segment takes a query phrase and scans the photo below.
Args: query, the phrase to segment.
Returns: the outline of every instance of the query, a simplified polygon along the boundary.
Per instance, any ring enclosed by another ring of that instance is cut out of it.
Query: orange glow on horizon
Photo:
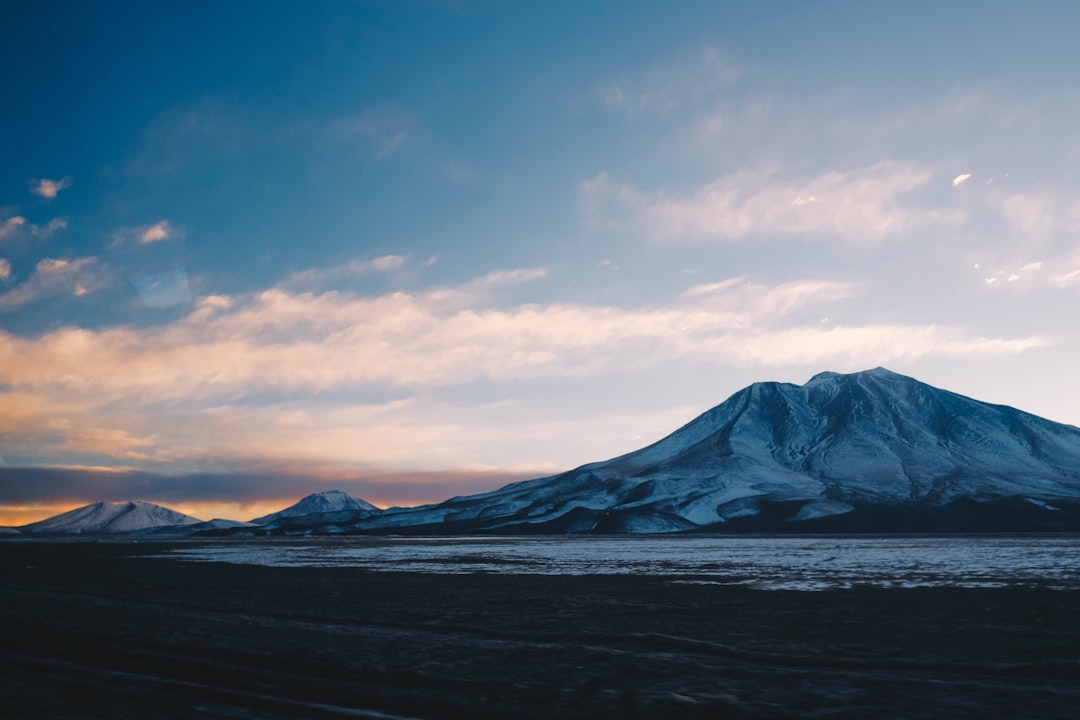
[[[22,505],[0,506],[0,527],[16,527],[43,520],[82,506],[87,503],[65,503],[45,505],[40,504],[21,506]]]
[[[223,519],[246,521],[276,512],[292,505],[299,501],[300,497],[278,499],[269,499],[250,502],[211,502],[199,501],[172,503],[146,500],[202,520]],[[0,506],[0,527],[17,527],[44,520],[89,504],[89,502],[68,502],[55,504],[16,505]],[[380,502],[368,501],[382,508],[395,506],[406,507],[427,504],[413,499],[389,500]],[[447,498],[437,498],[426,502],[433,503],[441,502]]]

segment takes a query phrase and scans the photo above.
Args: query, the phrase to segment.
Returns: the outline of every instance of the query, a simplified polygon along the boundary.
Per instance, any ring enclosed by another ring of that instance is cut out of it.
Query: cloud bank
[[[664,304],[637,308],[565,303],[498,305],[499,289],[546,278],[546,268],[496,271],[454,287],[363,296],[338,291],[300,292],[277,287],[253,294],[204,296],[184,318],[155,327],[59,328],[31,338],[0,331],[0,395],[5,408],[0,434],[8,443],[80,462],[89,457],[143,466],[220,458],[284,462],[405,464],[417,458],[446,467],[475,465],[484,443],[497,441],[461,420],[460,408],[434,411],[428,393],[474,383],[510,383],[591,378],[644,371],[669,363],[707,364],[718,367],[866,366],[933,355],[966,357],[1020,353],[1046,343],[1042,337],[977,337],[956,326],[917,324],[821,324],[820,308],[859,296],[858,284],[809,279],[768,286],[741,278],[694,285]],[[38,267],[38,280],[0,297],[0,307],[13,307],[53,288],[70,287],[74,274],[91,266],[87,261],[52,261]],[[403,399],[370,403],[355,398],[392,392]]]
[[[731,242],[754,237],[807,237],[822,240],[838,239],[856,243],[874,242],[929,225],[957,225],[964,219],[960,210],[924,207],[906,197],[910,192],[926,187],[934,177],[928,169],[913,164],[883,163],[855,170],[788,179],[773,172],[744,172],[726,175],[691,192],[642,191],[628,184],[616,184],[605,172],[580,186],[584,204],[594,214],[631,218],[634,225],[641,225],[652,240],[665,242],[713,240]]]

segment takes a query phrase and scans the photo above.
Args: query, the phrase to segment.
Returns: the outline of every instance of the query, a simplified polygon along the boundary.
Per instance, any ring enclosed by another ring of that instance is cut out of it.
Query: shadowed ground
[[[146,557],[173,546],[168,543],[6,542],[0,542],[0,707],[7,718],[329,718],[398,716],[415,718],[858,717],[1073,717],[1080,704],[1080,592],[1043,589],[861,589],[818,592],[762,591],[740,587],[688,584],[671,577],[452,575],[370,572],[346,568],[276,568],[189,563]]]

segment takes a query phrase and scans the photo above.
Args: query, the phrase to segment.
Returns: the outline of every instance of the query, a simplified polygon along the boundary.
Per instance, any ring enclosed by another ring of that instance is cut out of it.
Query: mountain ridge
[[[674,531],[793,528],[845,515],[878,514],[890,507],[944,517],[955,503],[988,503],[1014,497],[1050,505],[1044,512],[1059,513],[1050,526],[1069,514],[1051,500],[1080,501],[1080,430],[1003,405],[995,405],[937,388],[882,368],[855,373],[820,372],[803,385],[762,381],[748,386],[661,439],[641,449],[552,476],[521,482],[481,495],[454,499],[423,509],[392,511],[354,524],[360,533],[412,528],[518,532],[670,532]]]
[[[46,519],[16,528],[20,534],[123,534],[165,528],[173,528],[203,524],[202,520],[154,503],[142,501],[113,502],[99,501]]]
[[[635,451],[545,477],[516,482],[485,493],[451,498],[439,504],[383,510],[336,490],[317,492],[282,510],[236,526],[186,523],[179,526],[206,535],[320,534],[349,533],[376,534],[543,533],[1032,531],[1080,530],[1080,428],[1044,419],[1009,406],[982,402],[879,367],[856,373],[820,372],[803,384],[755,382],[656,441]],[[49,524],[54,518],[18,530]]]

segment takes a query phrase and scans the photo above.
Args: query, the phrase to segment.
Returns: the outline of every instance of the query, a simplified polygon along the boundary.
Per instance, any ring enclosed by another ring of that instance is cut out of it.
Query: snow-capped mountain
[[[98,503],[17,529],[24,533],[204,532],[210,535],[341,533],[640,533],[693,531],[732,532],[756,531],[857,532],[1080,530],[1080,428],[1055,423],[1009,407],[980,402],[880,368],[854,374],[820,373],[803,385],[769,382],[752,384],[663,439],[640,450],[549,477],[512,484],[488,493],[451,499],[437,505],[383,510],[339,491],[318,492],[281,511],[239,525],[219,520],[207,523],[149,503]]]
[[[880,368],[852,374],[821,373],[802,386],[770,382],[751,385],[665,438],[641,450],[550,477],[513,484],[490,493],[452,499],[435,506],[385,511],[352,524],[352,530],[363,532],[663,532],[694,530],[983,530],[1080,529],[1080,430],[1007,407],[983,403]]]
[[[123,503],[98,502],[63,513],[47,519],[20,527],[21,533],[94,534],[105,534],[128,533],[164,528],[182,528],[204,522],[199,519],[153,503],[136,501]]]
[[[308,495],[293,505],[274,513],[251,520],[251,524],[267,527],[298,526],[313,525],[343,520],[353,520],[381,512],[379,508],[361,499],[355,498],[339,490],[329,490]]]

